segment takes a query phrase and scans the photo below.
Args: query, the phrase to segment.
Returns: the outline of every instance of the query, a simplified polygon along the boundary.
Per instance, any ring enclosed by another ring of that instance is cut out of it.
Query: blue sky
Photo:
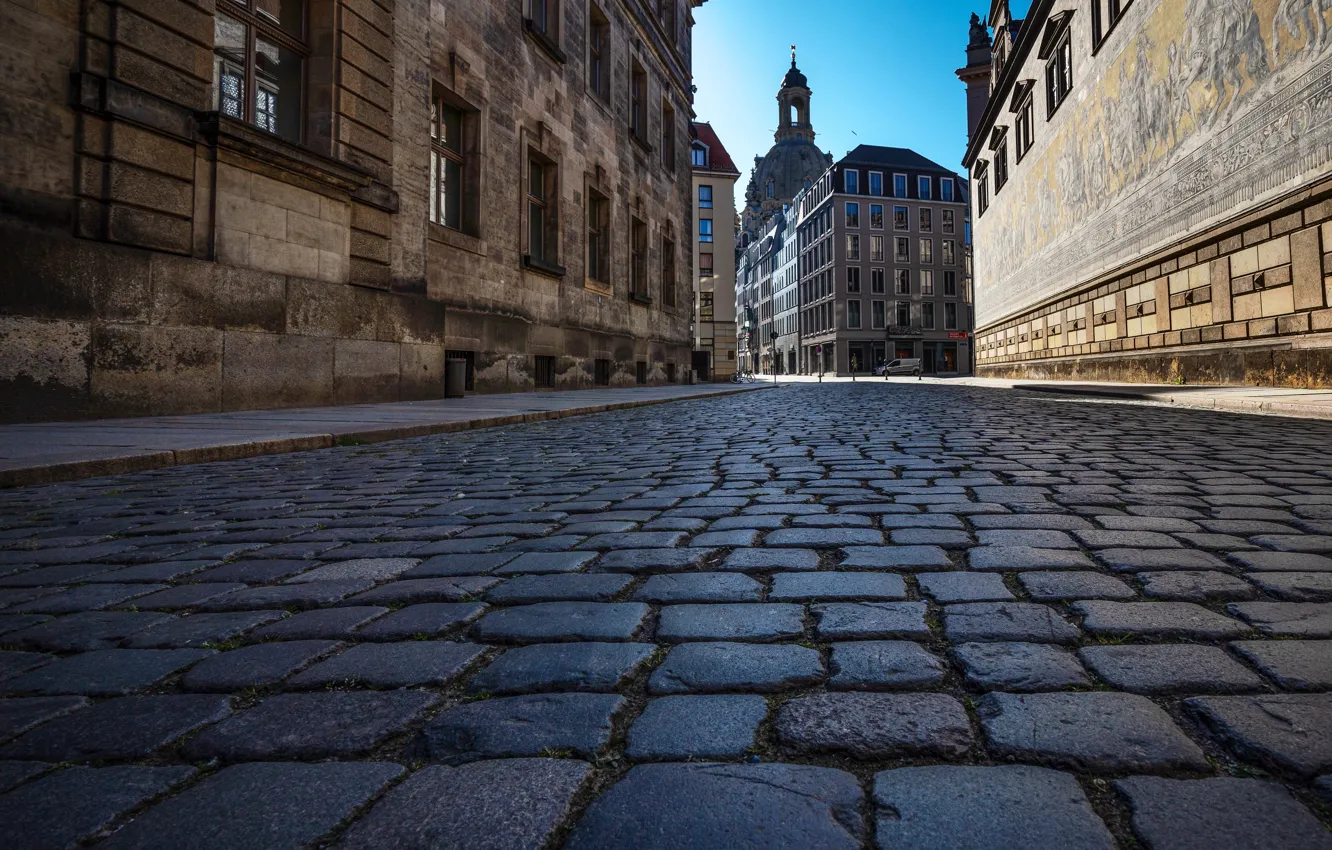
[[[743,174],[736,191],[740,205],[755,155],[763,155],[771,147],[778,114],[775,95],[790,61],[790,44],[797,44],[799,66],[809,79],[815,143],[838,159],[861,142],[909,148],[957,172],[966,142],[965,90],[953,72],[964,64],[970,12],[986,15],[990,0],[716,0],[710,0],[694,11],[693,56],[697,116],[712,124]],[[1030,0],[1012,0],[1013,14],[1024,14]]]

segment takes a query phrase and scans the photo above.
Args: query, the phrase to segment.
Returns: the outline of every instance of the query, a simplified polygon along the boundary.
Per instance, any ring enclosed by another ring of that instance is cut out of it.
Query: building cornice
[[[1027,58],[1040,41],[1045,22],[1056,0],[1035,0],[1022,25],[1011,56],[1007,59],[997,86],[990,94],[990,99],[969,142],[962,161],[967,170],[971,170],[976,160],[985,148],[990,130],[1005,109],[1008,96],[1020,77]]]

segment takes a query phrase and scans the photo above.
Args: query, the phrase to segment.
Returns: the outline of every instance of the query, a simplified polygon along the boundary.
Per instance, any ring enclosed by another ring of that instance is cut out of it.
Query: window
[[[699,241],[705,243],[709,243],[713,242],[713,220],[708,218],[699,218]]]
[[[631,136],[643,144],[647,145],[647,115],[646,111],[647,85],[647,76],[642,66],[636,59],[631,62],[630,87],[630,102],[629,127]]]
[[[666,307],[674,307],[676,303],[676,251],[674,241],[664,236],[661,241],[661,295],[662,305]]]
[[[847,267],[847,289],[848,293],[860,293],[860,269],[857,267]]]
[[[868,178],[869,180],[869,194],[875,196],[883,196],[883,174],[879,172],[869,172]]]
[[[983,161],[977,164],[974,173],[974,178],[977,188],[977,206],[978,216],[983,215],[988,208],[989,203],[988,190],[988,174],[986,168],[986,163]]]
[[[943,295],[946,297],[956,297],[957,293],[956,278],[956,272],[947,270],[943,272]]]
[[[923,269],[919,271],[920,287],[920,293],[922,297],[934,295],[934,274],[933,270]]]
[[[532,30],[555,41],[558,31],[559,0],[528,0],[529,12],[529,24]]]
[[[909,209],[905,206],[894,206],[894,230],[909,230]]]
[[[926,176],[918,176],[918,197],[922,200],[928,200],[932,198],[931,187],[931,179]]]
[[[1073,87],[1070,29],[1066,28],[1056,46],[1052,57],[1046,64],[1046,87],[1048,116],[1052,116],[1069,93]]]
[[[610,384],[611,366],[610,359],[598,358],[594,362],[594,383],[598,386],[607,386]]]
[[[934,310],[935,306],[933,302],[921,302],[921,324],[923,329],[932,330],[935,328],[935,319]]]
[[[954,199],[954,182],[952,178],[948,177],[940,178],[940,199],[945,202],[952,202]]]
[[[950,302],[945,302],[944,307],[944,313],[945,317],[944,321],[945,329],[949,330],[953,330],[957,329],[957,307],[956,303]]]
[[[707,148],[700,143],[693,143],[691,146],[691,162],[694,167],[707,168]]]
[[[1110,33],[1131,4],[1133,0],[1091,0],[1092,23],[1093,45],[1098,47]]]
[[[907,198],[907,176],[904,174],[893,174],[893,197],[900,198]]]
[[[659,13],[663,27],[671,43],[675,43],[677,37],[676,32],[676,0],[660,0],[660,8]]]
[[[667,101],[663,100],[661,114],[662,125],[661,130],[661,151],[663,167],[669,172],[673,172],[676,166],[675,159],[676,154],[675,139],[677,130],[675,118],[675,110]]]
[[[925,233],[932,232],[932,209],[927,207],[922,207],[919,211],[919,228],[920,232]]]
[[[933,251],[932,253],[933,241],[931,238],[922,238],[920,241],[920,250],[919,263],[923,265],[933,264]]]
[[[870,271],[871,285],[871,294],[885,294],[885,278],[884,269],[880,268],[872,268]]]
[[[610,47],[610,28],[608,19],[599,7],[594,3],[589,5],[588,63],[587,70],[589,89],[602,101],[608,103],[610,98],[610,74],[611,70]]]
[[[1033,97],[1029,94],[1019,109],[1014,129],[1016,140],[1016,158],[1019,163],[1032,146],[1033,142]]]
[[[871,237],[871,243],[870,260],[873,262],[884,262],[884,252],[883,237],[876,235]]]
[[[710,185],[700,185],[698,191],[698,204],[701,209],[711,209],[713,206],[713,187]]]
[[[886,324],[886,317],[885,302],[880,300],[872,301],[872,329],[883,329]]]
[[[897,301],[895,304],[895,320],[897,326],[904,327],[910,327],[910,302],[902,301]]]
[[[942,262],[946,265],[953,265],[956,263],[955,240],[942,240]]]
[[[882,204],[870,204],[870,227],[874,229],[883,229],[884,225],[884,209]]]
[[[859,194],[858,183],[858,171],[849,169],[844,172],[844,192],[851,194]]]
[[[630,232],[630,283],[629,294],[632,299],[644,301],[648,301],[647,282],[647,224],[636,217],[631,217]]]
[[[909,251],[910,240],[906,237],[895,237],[895,261],[900,262],[910,262]]]
[[[527,256],[529,264],[554,268],[558,263],[558,242],[557,209],[558,192],[556,178],[557,169],[554,163],[531,150],[528,162],[527,208],[528,216],[528,251]]]
[[[847,203],[845,208],[846,222],[846,226],[850,228],[859,227],[859,207],[858,203]]]
[[[710,292],[700,292],[700,315],[699,320],[702,322],[710,322],[714,321],[714,293]]]
[[[860,237],[857,235],[847,235],[846,240],[846,259],[849,261],[858,261],[860,258]]]
[[[910,279],[910,273],[908,269],[895,269],[895,294],[902,295],[909,295],[911,292]]]
[[[305,8],[299,0],[238,0],[215,14],[212,105],[219,113],[254,125],[293,143],[301,143],[303,134],[302,92],[304,85],[304,62],[309,52],[305,42]]]
[[[699,253],[699,270],[701,278],[706,278],[714,275],[714,255],[711,253]]]
[[[552,356],[536,355],[534,359],[534,377],[536,387],[544,389],[555,388],[556,358]]]
[[[955,225],[954,222],[954,211],[950,209],[945,209],[941,211],[941,231],[946,234],[953,234]]]
[[[1005,137],[994,150],[994,160],[995,194],[997,195],[1006,183],[1008,179],[1007,150],[1007,138]]]
[[[861,325],[861,302],[858,300],[849,300],[847,303],[847,325],[848,329],[860,329]]]
[[[449,105],[439,98],[435,98],[432,103],[431,134],[431,185],[429,217],[432,222],[457,230],[463,230],[464,189],[463,184],[466,161],[463,154],[462,140],[463,112]]]
[[[772,180],[768,180],[766,183],[766,197],[770,199],[775,197],[775,188],[774,184]]]
[[[609,199],[589,187],[587,207],[587,278],[603,283],[610,283],[610,256]]]

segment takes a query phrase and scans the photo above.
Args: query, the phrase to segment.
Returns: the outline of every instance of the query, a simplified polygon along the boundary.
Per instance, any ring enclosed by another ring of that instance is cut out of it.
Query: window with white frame
[[[858,300],[848,300],[847,305],[847,325],[848,329],[861,329],[861,302]]]
[[[853,169],[847,169],[844,173],[844,191],[849,194],[859,194],[858,181],[858,171]]]
[[[872,302],[872,329],[884,329],[886,324],[885,307],[885,302],[881,300],[876,300]]]
[[[713,186],[705,184],[699,186],[698,191],[699,208],[703,209],[709,209],[713,208]]]
[[[848,202],[845,206],[845,219],[846,227],[851,228],[859,228],[859,204]]]
[[[933,263],[933,238],[920,238],[920,248],[919,263],[925,265]]]
[[[883,229],[884,225],[884,209],[882,204],[870,204],[870,227],[873,229]]]
[[[942,240],[942,261],[944,265],[954,265],[956,262],[955,240]]]
[[[885,273],[883,268],[873,268],[870,270],[871,286],[871,294],[885,294]]]
[[[860,278],[860,267],[847,267],[847,293],[859,293],[861,289]]]
[[[911,306],[910,302],[906,301],[897,301],[895,304],[895,317],[897,326],[907,327],[911,324],[910,320]]]
[[[932,199],[932,183],[930,177],[921,175],[917,177],[918,185],[918,197],[922,200],[927,200]]]
[[[883,173],[870,171],[868,175],[869,183],[869,194],[873,196],[881,196],[883,193]]]
[[[910,262],[910,254],[909,250],[910,242],[909,238],[905,237],[895,237],[895,249],[894,258],[896,262]]]
[[[943,275],[943,295],[946,297],[957,297],[956,272],[954,271],[944,270]]]
[[[950,302],[945,302],[944,306],[945,322],[945,330],[957,330],[957,307],[956,303]]]
[[[941,211],[941,231],[946,234],[953,234],[955,225],[954,211],[950,209],[945,209]]]
[[[893,174],[893,197],[900,198],[907,198],[907,175],[903,174]]]
[[[927,330],[931,330],[935,329],[934,302],[921,302],[921,328]]]
[[[709,218],[699,218],[699,241],[705,243],[709,243],[713,242],[713,220]]]
[[[922,206],[919,210],[919,232],[926,233],[932,232],[933,224],[932,208]]]
[[[909,209],[905,206],[894,206],[893,210],[894,218],[894,229],[904,231],[909,230]]]
[[[860,239],[859,235],[851,234],[846,235],[846,259],[849,261],[859,261],[860,257]]]
[[[940,179],[940,199],[945,202],[952,202],[954,199],[954,182],[952,177],[944,177]]]
[[[894,293],[898,295],[911,295],[910,272],[908,269],[894,269],[895,284]]]
[[[934,274],[933,270],[923,269],[919,271],[920,287],[920,293],[922,297],[934,295]]]
[[[878,235],[874,235],[870,237],[871,244],[870,259],[871,262],[884,262],[884,250],[883,237]]]

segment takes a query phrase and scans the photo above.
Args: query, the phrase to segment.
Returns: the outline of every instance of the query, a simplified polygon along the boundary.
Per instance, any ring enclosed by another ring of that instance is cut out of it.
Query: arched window
[[[775,197],[775,188],[774,184],[772,180],[768,180],[766,184],[766,197],[770,199]]]

